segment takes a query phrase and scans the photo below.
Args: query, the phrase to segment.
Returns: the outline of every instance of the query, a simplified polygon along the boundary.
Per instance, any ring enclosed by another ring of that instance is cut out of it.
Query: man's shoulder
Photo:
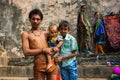
[[[29,34],[27,33],[29,32],[26,31],[22,32],[21,37],[23,38],[27,38]]]
[[[41,31],[41,33],[47,36],[49,36],[49,33],[46,31]]]
[[[23,30],[22,35],[28,35],[28,31],[24,31]]]
[[[23,31],[22,33],[23,35],[27,35],[30,34],[31,31],[30,30],[28,31]]]

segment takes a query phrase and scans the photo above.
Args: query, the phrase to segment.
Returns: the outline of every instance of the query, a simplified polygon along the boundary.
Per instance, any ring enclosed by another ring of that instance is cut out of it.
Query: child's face
[[[62,36],[66,36],[66,35],[69,31],[69,27],[61,26],[59,29],[60,33]]]
[[[53,27],[49,29],[49,34],[51,37],[55,37],[59,34],[58,33],[57,27]]]

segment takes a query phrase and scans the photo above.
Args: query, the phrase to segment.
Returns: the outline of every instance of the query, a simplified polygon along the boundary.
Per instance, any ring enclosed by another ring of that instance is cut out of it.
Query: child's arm
[[[67,56],[63,56],[62,59],[63,60],[68,59],[74,57],[78,54],[76,50],[75,50],[71,52],[73,53]]]
[[[59,43],[52,49],[56,52],[59,52],[59,50],[63,43],[63,41],[59,41]]]
[[[73,53],[67,56],[60,56],[56,58],[56,62],[60,62],[66,59],[68,59],[74,57],[78,54],[77,51],[78,50],[75,50],[71,52]]]

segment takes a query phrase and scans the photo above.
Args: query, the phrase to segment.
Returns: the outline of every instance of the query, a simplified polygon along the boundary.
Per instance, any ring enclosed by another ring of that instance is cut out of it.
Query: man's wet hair
[[[29,15],[29,19],[31,19],[32,15],[36,14],[40,16],[42,21],[43,19],[43,15],[41,11],[42,10],[36,9],[32,9],[34,10],[30,11]]]
[[[68,21],[66,20],[61,20],[59,24],[59,25],[58,29],[63,26],[66,27],[68,27],[70,30],[70,25]]]

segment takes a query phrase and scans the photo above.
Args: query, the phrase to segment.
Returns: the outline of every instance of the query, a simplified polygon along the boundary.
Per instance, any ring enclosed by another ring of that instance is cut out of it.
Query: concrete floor
[[[0,80],[28,80],[30,78],[26,77],[0,77]],[[78,80],[108,80],[105,78],[78,78]]]

